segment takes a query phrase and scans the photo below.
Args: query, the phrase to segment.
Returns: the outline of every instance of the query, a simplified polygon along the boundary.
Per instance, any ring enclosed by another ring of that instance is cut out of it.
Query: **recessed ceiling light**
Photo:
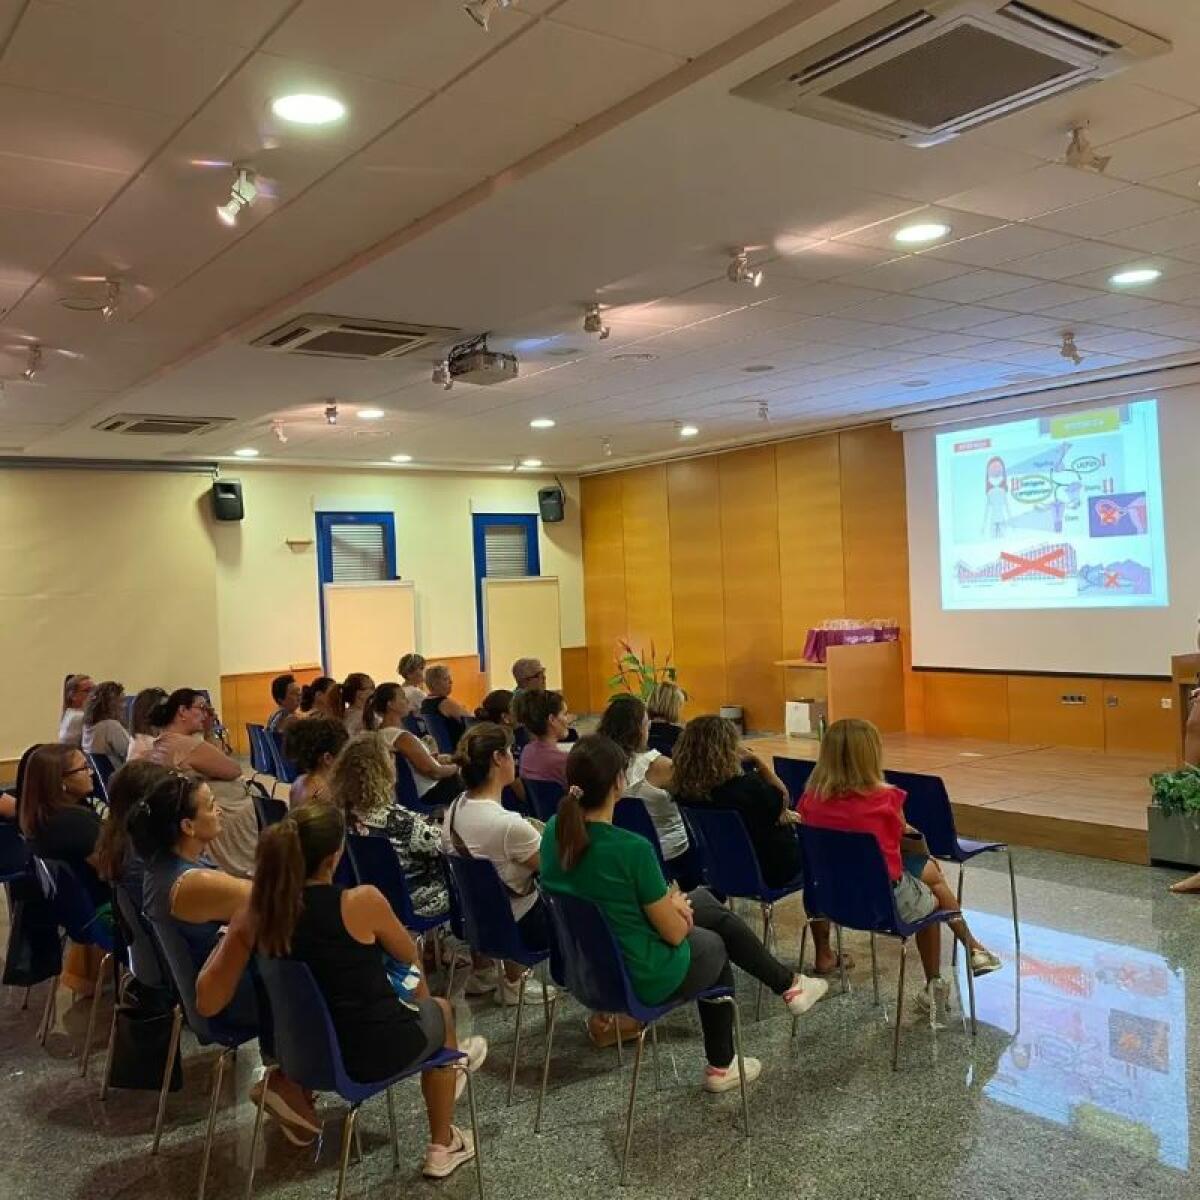
[[[520,460],[520,467],[525,468],[534,469],[542,467],[543,463],[541,459],[535,458],[524,458]]]
[[[690,438],[699,434],[699,428],[693,424],[684,424],[679,427],[678,433],[681,438]]]
[[[1162,272],[1155,268],[1131,268],[1112,274],[1109,279],[1109,283],[1116,286],[1135,286],[1150,283],[1161,277]]]
[[[413,456],[406,454],[397,454],[391,456],[390,461],[397,463],[408,463],[413,461]]]
[[[361,420],[373,421],[382,419],[385,415],[384,410],[377,408],[372,408],[371,407],[358,409],[356,414],[357,418]]]
[[[904,245],[921,244],[938,240],[949,234],[951,230],[949,225],[937,222],[925,222],[912,224],[901,228],[894,233],[893,240]]]
[[[251,447],[238,448],[234,452],[235,456],[242,458],[251,458],[258,457],[260,453],[258,449]]]
[[[902,381],[902,387],[917,389],[928,386],[930,381],[926,379],[914,379]]]
[[[546,429],[553,428],[556,423],[552,418],[536,418],[530,421],[530,427],[534,429]]]
[[[315,126],[328,124],[340,120],[346,113],[345,105],[333,97],[316,94],[299,93],[276,98],[271,105],[272,112],[281,119],[296,124]]]
[[[775,366],[771,364],[751,364],[741,368],[744,373],[766,373],[776,370]]]

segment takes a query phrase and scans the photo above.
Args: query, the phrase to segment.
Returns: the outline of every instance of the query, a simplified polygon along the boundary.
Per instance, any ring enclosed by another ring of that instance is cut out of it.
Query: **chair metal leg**
[[[476,1105],[473,1088],[473,1078],[471,1072],[464,1065],[462,1069],[466,1072],[468,1104],[471,1124],[472,1138],[474,1142],[478,1196],[478,1200],[484,1200],[484,1184],[482,1162],[482,1149],[478,1130]]]
[[[651,1025],[650,1030],[653,1054],[655,1081],[655,1092],[661,1090],[661,1082],[658,1039],[657,1032],[658,1026],[656,1022]]]
[[[45,1045],[56,1014],[57,1000],[57,994],[59,983],[59,977],[57,973],[49,982],[49,988],[46,998],[42,1016],[37,1035],[37,1040],[43,1047]]]
[[[874,1002],[877,1007],[881,1004],[880,986],[879,979],[877,953],[876,934],[872,931],[870,934],[870,945]]]
[[[965,863],[960,863],[957,884],[957,904],[959,912],[962,913],[964,887],[965,867]],[[957,965],[958,947],[958,939],[956,936],[952,941],[951,967],[953,968]]]
[[[175,1060],[178,1051],[183,1015],[182,1008],[176,1004],[174,1011],[174,1017],[171,1036],[168,1048],[161,1087],[151,1154],[157,1154],[162,1132],[166,1102]]]
[[[1015,872],[1011,848],[1007,848],[1007,854],[1013,917],[1014,939],[1016,956],[1019,961],[1021,948],[1018,909],[1017,891],[1015,879]]]
[[[797,965],[797,974],[803,974],[804,962],[807,940],[811,918],[806,916],[801,926],[798,958]]]
[[[541,980],[542,988],[542,1000],[544,1020],[544,1029],[548,1029],[550,1016],[549,999],[550,980],[548,968],[544,962],[543,967]]]
[[[742,1102],[744,1135],[748,1140],[751,1132],[749,1118],[741,1027],[740,1022],[740,1014],[735,997],[729,997],[727,1002],[731,1004],[733,1010],[735,1051],[738,1063],[741,1101]]]
[[[644,1026],[637,1036],[637,1044],[629,1099],[620,1184],[626,1187],[628,1180],[629,1157],[632,1139],[633,1121],[638,1084],[647,1030]]]
[[[974,978],[968,957],[964,963],[968,989],[970,1017],[970,1031],[973,1039],[977,1034],[976,1004]]]
[[[519,1053],[521,1029],[527,982],[530,973],[527,969],[522,974],[519,985],[518,998],[512,1055],[510,1068],[506,1106],[511,1106],[513,1098]],[[499,964],[498,970],[503,971],[503,964]]]
[[[616,1047],[619,1068],[623,1068],[623,1037],[621,1029],[620,1014],[612,1013],[608,1015],[614,1020],[614,1029],[616,1036]]]
[[[358,1105],[353,1105],[347,1115],[343,1129],[336,1200],[342,1200],[344,1193],[345,1179],[349,1158],[351,1145],[353,1141],[357,1123]]]
[[[245,1200],[251,1200],[257,1161],[257,1147],[260,1140],[265,1111],[265,1105],[270,1076],[277,1068],[273,1066],[267,1067],[262,1079],[263,1086],[257,1107],[250,1148],[248,1172],[245,1194]]]
[[[214,1071],[209,1113],[200,1171],[197,1194],[198,1200],[203,1200],[213,1144],[220,1093],[226,1065],[232,1057],[231,1050],[227,1049],[219,1055]]]
[[[118,1005],[118,997],[114,997],[114,1001],[107,1046],[104,1071],[99,1096],[101,1101],[106,1100],[111,1074],[113,1054],[115,1045]]]
[[[550,1001],[549,1020],[546,1033],[544,1058],[541,1082],[535,1120],[535,1133],[540,1133],[551,1058],[553,1035],[558,1009],[559,999],[557,995]],[[468,1087],[470,1087],[470,1079],[468,1075]]]
[[[79,1073],[81,1077],[86,1077],[95,1026],[95,1019],[102,995],[105,973],[113,957],[111,953],[107,953],[102,957],[86,1031]],[[114,1006],[117,999],[114,993]]]
[[[31,987],[25,987],[23,1000],[21,1006],[21,1011],[24,1011],[28,1009]]]
[[[763,929],[762,938],[764,947],[769,953],[773,913],[773,906],[768,903],[762,903],[762,925]],[[755,1021],[760,1020],[763,1000],[764,984],[760,979],[758,984],[755,1011]]]
[[[457,953],[453,953],[448,968],[444,996],[445,999],[449,1000],[452,993],[453,984],[456,972],[457,957]]]
[[[892,1066],[893,1071],[898,1070],[898,1059],[902,1019],[908,939],[902,938],[900,944],[901,953],[900,962],[893,1041]]]
[[[842,994],[848,994],[851,990],[845,963],[845,956],[843,952],[843,942],[842,929],[841,925],[835,925],[836,943],[836,949]]]
[[[400,1158],[398,1138],[398,1131],[392,1089],[388,1088],[385,1092],[392,1147],[393,1172],[398,1172],[400,1168]]]

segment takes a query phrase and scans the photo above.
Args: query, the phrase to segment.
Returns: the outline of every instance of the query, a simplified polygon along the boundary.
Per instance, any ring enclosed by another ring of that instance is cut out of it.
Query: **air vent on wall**
[[[457,328],[397,323],[313,314],[304,314],[252,341],[252,345],[275,352],[366,360],[395,358],[446,340],[459,332]]]
[[[1169,51],[1168,42],[1073,0],[927,0],[901,0],[734,88],[734,94],[768,106],[919,146],[930,146],[1059,93],[1117,73],[1136,61]]]
[[[221,428],[233,423],[234,417],[197,417],[118,413],[96,424],[93,428],[107,433],[164,436],[184,436],[202,433]]]

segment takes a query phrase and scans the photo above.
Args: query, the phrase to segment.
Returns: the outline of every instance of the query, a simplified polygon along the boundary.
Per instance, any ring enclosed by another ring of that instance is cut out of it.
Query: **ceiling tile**
[[[1050,164],[948,197],[944,201],[949,206],[1015,221],[1037,218],[1059,209],[1079,204],[1120,191],[1128,185],[1103,176],[1054,164]]]
[[[41,273],[49,262],[61,254],[85,226],[88,218],[84,215],[35,211],[16,212],[0,210],[0,279],[25,278],[31,284],[35,276]]]
[[[867,303],[850,310],[850,315],[856,320],[888,324],[905,322],[913,318],[936,312],[946,307],[943,303],[932,299],[917,296],[897,295]]]
[[[998,339],[1022,339],[1034,334],[1045,333],[1061,329],[1061,321],[1048,316],[1028,315],[1006,316],[975,327],[972,332],[977,336]]]
[[[149,25],[158,30],[213,37],[243,47],[254,46],[293,4],[295,0],[206,0],[202,3],[189,0],[103,0],[103,18],[113,25]],[[34,4],[54,4],[82,17],[94,17],[99,6],[92,0],[34,0]]]
[[[980,270],[970,272],[917,289],[915,294],[958,303],[972,303],[1028,287],[1029,280],[1018,275],[992,270]]]
[[[1157,191],[1144,187],[1129,187],[1121,191],[1038,218],[1038,225],[1068,233],[1078,237],[1100,237],[1112,231],[1147,222],[1195,208],[1195,203],[1175,195]]]
[[[1168,252],[1200,243],[1200,206],[1193,206],[1189,210],[1159,220],[1111,232],[1108,237],[1113,242],[1151,252]]]
[[[1147,186],[1171,192],[1193,200],[1197,198],[1197,189],[1200,184],[1200,157],[1196,162],[1181,170],[1169,172],[1163,175],[1156,175],[1147,182]]]
[[[1083,288],[1055,282],[1042,284],[1009,293],[991,299],[990,304],[994,307],[1017,313],[1034,313],[1073,301],[1090,299],[1096,293]]]
[[[1059,317],[1069,319],[1120,323],[1120,318],[1126,314],[1153,306],[1154,302],[1142,296],[1125,293],[1111,293],[1095,296],[1086,300],[1075,301],[1046,310],[1047,316]]]
[[[935,331],[955,332],[968,329],[972,329],[997,319],[999,315],[994,308],[963,304],[961,305],[945,305],[940,309],[909,317],[906,323],[913,327]]]
[[[778,292],[768,301],[771,307],[788,312],[810,315],[821,315],[839,312],[871,300],[884,298],[880,292],[833,282],[816,282],[806,285],[779,288],[779,283],[785,277],[775,276],[765,284],[769,290]]]
[[[949,226],[951,231],[947,237],[959,240],[982,234],[1003,224],[996,218],[938,206],[937,205],[913,207],[898,215],[842,235],[839,239],[859,245],[889,249],[895,254],[913,253],[913,247],[900,244],[895,241],[895,234],[901,229],[911,224],[937,223]],[[956,243],[949,241],[939,243],[939,249]]]
[[[126,181],[126,175],[118,172],[42,159],[0,154],[0,209],[79,214],[89,216],[97,213]]]
[[[1015,260],[1007,265],[1011,270],[1031,276],[1052,280],[1065,278],[1098,268],[1111,267],[1124,262],[1130,257],[1129,250],[1095,241],[1078,240],[1061,247],[1029,257]]]
[[[1200,114],[1195,114],[1168,123],[1157,128],[1101,146],[1101,152],[1113,158],[1107,170],[1110,177],[1140,182],[1184,168],[1197,161],[1197,146],[1200,142]]]
[[[978,267],[998,266],[1017,259],[1057,248],[1071,240],[1065,235],[1027,224],[1007,224],[986,233],[937,246],[921,252],[923,257],[935,257]]]
[[[958,265],[912,255],[874,267],[851,272],[838,276],[838,283],[879,291],[906,292],[926,284],[932,284],[964,273],[966,269]]]

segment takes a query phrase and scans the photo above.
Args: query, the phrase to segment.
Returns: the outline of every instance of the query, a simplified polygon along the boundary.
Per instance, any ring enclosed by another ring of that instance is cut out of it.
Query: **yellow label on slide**
[[[1118,431],[1120,414],[1116,407],[1088,412],[1066,415],[1051,418],[1050,429],[1051,436],[1058,439],[1100,433]]]

